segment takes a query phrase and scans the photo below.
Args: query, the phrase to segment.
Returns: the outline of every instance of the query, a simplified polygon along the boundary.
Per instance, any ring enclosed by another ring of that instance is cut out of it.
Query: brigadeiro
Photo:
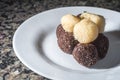
[[[68,32],[64,32],[66,31],[62,28],[62,25],[59,25],[57,28],[56,33],[58,40],[57,41],[60,48],[63,52],[70,54],[72,54],[72,52],[76,44],[78,44],[78,41],[74,39],[73,34]]]
[[[80,43],[76,45],[72,53],[77,62],[87,67],[88,67],[95,64],[98,60],[98,54],[96,46],[92,44],[82,44]]]
[[[102,59],[106,56],[109,46],[109,40],[108,39],[104,34],[100,33],[97,38],[97,39],[92,42],[92,44],[94,44],[95,45],[97,49],[99,54],[98,55],[100,59]]]
[[[59,25],[58,26],[56,30],[56,35],[58,39],[60,36],[66,34],[64,33],[68,33],[64,31],[66,30],[63,29],[61,24]]]

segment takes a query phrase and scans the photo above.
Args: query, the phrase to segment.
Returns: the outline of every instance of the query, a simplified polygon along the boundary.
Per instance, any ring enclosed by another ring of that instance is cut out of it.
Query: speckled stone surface
[[[19,61],[19,60],[16,56],[13,50],[12,45],[12,40],[14,33],[21,23],[30,17],[34,15],[43,11],[51,9],[56,8],[67,6],[92,6],[106,8],[118,11],[120,11],[120,0],[0,0],[0,80],[51,80],[37,74],[32,71]]]

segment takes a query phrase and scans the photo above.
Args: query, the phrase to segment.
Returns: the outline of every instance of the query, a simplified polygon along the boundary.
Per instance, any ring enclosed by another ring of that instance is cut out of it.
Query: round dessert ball
[[[58,40],[57,41],[60,48],[63,52],[70,54],[72,54],[72,52],[75,46],[78,42],[79,41],[75,40],[72,33],[65,32],[61,25],[59,25],[57,29],[56,33]]]
[[[109,46],[109,40],[108,39],[104,34],[100,33],[97,38],[97,39],[92,42],[92,44],[94,44],[95,45],[97,49],[99,54],[98,55],[100,59],[102,59],[106,56]]]
[[[64,29],[63,29],[61,24],[59,25],[58,26],[56,30],[56,35],[58,39],[61,35],[62,35],[66,33]]]
[[[98,53],[96,47],[92,44],[82,44],[80,43],[76,45],[72,53],[77,62],[87,67],[91,67],[90,66],[95,64],[97,62],[98,58]]]

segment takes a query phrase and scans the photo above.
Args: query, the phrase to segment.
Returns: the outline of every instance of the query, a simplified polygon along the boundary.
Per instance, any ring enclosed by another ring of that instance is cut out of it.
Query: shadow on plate
[[[42,31],[42,34],[41,32],[36,42],[36,48],[38,52],[39,50],[39,52],[42,57],[43,58],[48,62],[50,62],[49,57],[48,59],[43,50],[42,44],[43,46],[43,42],[46,36],[50,34],[53,30],[52,28],[44,31]]]
[[[104,34],[108,37],[109,41],[109,49],[107,54],[105,58],[99,61],[93,66],[90,68],[99,69],[106,69],[115,67],[119,65],[120,63],[120,31],[113,31],[111,32],[105,32]]]

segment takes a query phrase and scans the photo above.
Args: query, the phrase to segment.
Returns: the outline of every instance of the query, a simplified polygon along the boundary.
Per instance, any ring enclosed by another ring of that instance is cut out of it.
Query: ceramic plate
[[[120,71],[119,65],[120,63],[120,13],[115,11],[100,8],[90,7],[65,7],[63,8],[59,8],[46,11],[38,14],[30,18],[21,24],[17,30],[16,31],[13,38],[13,47],[16,54],[19,59],[28,67],[35,72],[51,79],[60,80],[109,80],[120,79],[120,75],[119,77]],[[106,57],[102,60],[98,61],[95,65],[89,68],[87,68],[81,65],[76,62],[72,55],[66,54],[60,50],[57,44],[56,33],[56,29],[59,24],[60,24],[60,20],[63,15],[70,13],[76,15],[84,12],[85,11],[98,14],[104,16],[106,20],[105,32],[104,33],[109,39],[110,44],[108,53]]]

